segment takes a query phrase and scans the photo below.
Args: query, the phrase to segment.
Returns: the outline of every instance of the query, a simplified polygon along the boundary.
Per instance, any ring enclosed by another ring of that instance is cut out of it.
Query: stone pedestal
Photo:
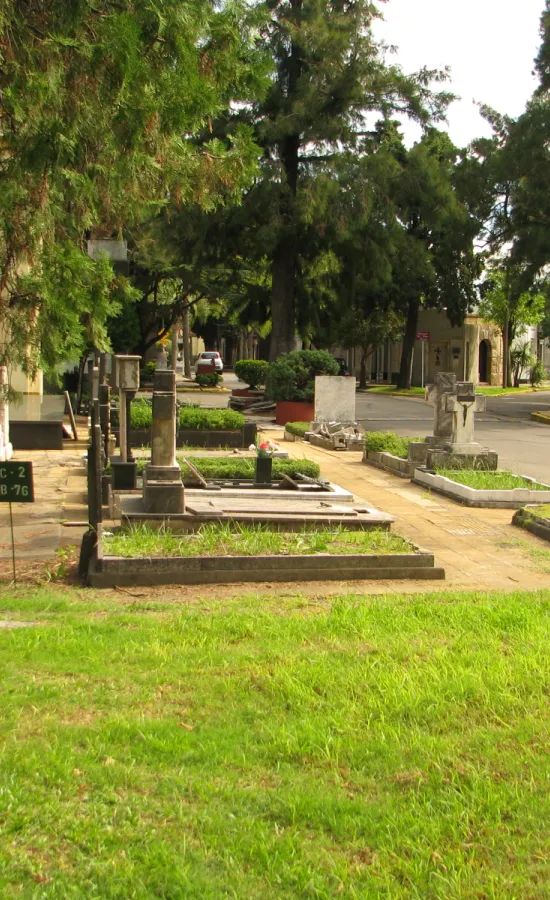
[[[155,371],[154,378],[152,438],[152,454],[151,463],[146,466],[143,482],[143,499],[146,512],[166,515],[183,513],[185,508],[184,499],[184,490],[179,467],[176,460],[176,411],[175,372],[165,369]]]

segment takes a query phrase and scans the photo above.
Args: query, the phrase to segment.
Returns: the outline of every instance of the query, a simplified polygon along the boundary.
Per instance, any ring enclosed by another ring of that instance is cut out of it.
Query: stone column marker
[[[185,509],[184,498],[184,490],[179,466],[176,460],[176,376],[174,371],[164,369],[154,373],[153,400],[152,449],[151,463],[146,466],[143,481],[143,500],[146,513],[165,515],[183,513]]]

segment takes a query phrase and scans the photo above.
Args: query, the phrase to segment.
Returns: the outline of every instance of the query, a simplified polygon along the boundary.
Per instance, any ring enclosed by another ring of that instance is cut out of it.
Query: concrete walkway
[[[534,590],[550,587],[550,545],[510,524],[514,510],[480,509],[463,507],[449,499],[427,492],[420,487],[362,462],[362,454],[355,452],[333,452],[314,447],[304,442],[280,444],[295,458],[305,457],[318,462],[324,475],[373,505],[395,516],[396,522],[392,529],[422,548],[435,552],[436,564],[445,567],[449,588],[485,591],[492,590]],[[388,590],[403,590],[403,582],[385,583]]]
[[[63,451],[16,451],[12,460],[31,461],[33,466],[35,503],[29,504],[12,504],[15,543],[16,569],[19,578],[35,576],[49,564],[55,564],[56,556],[60,562],[59,548],[79,547],[82,536],[87,527],[86,482],[86,470],[83,464],[83,456],[87,448],[87,441],[82,439],[76,442],[65,441]],[[3,502],[0,506],[0,579],[12,580],[12,548],[8,504]],[[79,424],[79,433],[87,430]]]
[[[360,453],[338,453],[315,448],[304,442],[282,443],[282,434],[269,429],[269,437],[277,440],[294,458],[308,458],[318,462],[324,475],[395,518],[394,530],[422,548],[435,552],[436,564],[444,567],[447,574],[446,589],[486,591],[493,590],[537,590],[550,587],[550,545],[511,525],[512,510],[468,509],[437,495],[431,495],[418,486],[362,463]],[[18,577],[38,577],[49,566],[62,562],[58,548],[80,545],[87,518],[85,467],[82,463],[87,441],[66,442],[63,451],[24,451],[16,453],[16,459],[33,461],[36,503],[13,505]],[[431,582],[374,581],[323,584],[322,592],[332,594],[346,590],[369,593],[435,591],[445,589],[444,584]],[[0,579],[11,581],[11,546],[8,505],[0,506]],[[295,589],[305,593],[321,592],[320,583],[310,585],[277,585],[276,590]],[[197,595],[205,589],[196,587]]]

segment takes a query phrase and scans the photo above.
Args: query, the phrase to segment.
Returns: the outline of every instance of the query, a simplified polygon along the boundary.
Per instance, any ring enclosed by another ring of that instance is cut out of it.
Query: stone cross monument
[[[143,481],[144,490],[143,495],[144,506],[147,513],[156,513],[163,515],[183,513],[185,508],[184,501],[184,490],[179,466],[176,460],[176,407],[175,372],[165,369],[157,370],[154,375],[153,400],[152,449],[151,463],[146,466]]]
[[[484,411],[486,407],[486,398],[482,395],[476,395],[473,382],[458,382],[454,373],[437,373],[434,384],[426,387],[426,400],[434,403],[434,434],[423,442],[413,442],[409,444],[409,461],[425,465],[430,469],[436,465],[440,467],[461,468],[496,469],[498,464],[498,457],[496,453],[485,449],[474,439],[475,413]]]

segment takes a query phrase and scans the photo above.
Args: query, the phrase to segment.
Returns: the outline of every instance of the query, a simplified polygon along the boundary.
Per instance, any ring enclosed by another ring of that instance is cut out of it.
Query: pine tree
[[[377,5],[367,0],[272,0],[270,20],[261,33],[262,46],[274,57],[276,71],[265,100],[239,113],[234,120],[251,122],[264,153],[262,178],[241,210],[248,217],[244,225],[256,233],[257,255],[269,258],[271,269],[271,359],[294,348],[297,321],[301,319],[304,272],[315,269],[317,254],[326,254],[327,248],[322,239],[326,223],[314,214],[310,201],[318,178],[330,180],[343,153],[365,153],[373,113],[386,118],[403,111],[426,124],[443,116],[450,95],[431,92],[429,84],[443,75],[425,71],[407,78],[398,67],[386,65],[383,48],[374,41],[372,23],[380,13]]]

